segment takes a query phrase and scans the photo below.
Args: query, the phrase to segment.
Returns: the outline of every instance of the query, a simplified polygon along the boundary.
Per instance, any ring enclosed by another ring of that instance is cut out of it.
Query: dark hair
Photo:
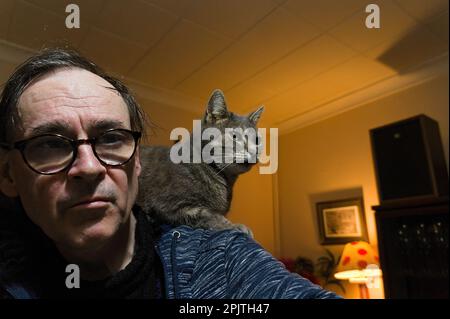
[[[145,136],[145,130],[147,121],[144,113],[127,87],[119,80],[107,74],[97,65],[74,50],[54,48],[44,50],[38,54],[30,58],[20,65],[10,77],[6,83],[0,97],[0,142],[6,143],[11,142],[12,137],[11,134],[16,124],[20,123],[17,106],[20,97],[26,88],[34,81],[51,72],[61,68],[78,68],[86,70],[99,76],[111,84],[123,98],[128,108],[132,130],[139,131]]]

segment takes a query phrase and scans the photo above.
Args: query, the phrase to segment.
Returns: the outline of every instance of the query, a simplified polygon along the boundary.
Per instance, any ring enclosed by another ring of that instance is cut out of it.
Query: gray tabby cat
[[[263,111],[263,106],[247,116],[240,116],[228,111],[226,102],[223,93],[219,90],[215,90],[209,100],[205,114],[201,124],[201,132],[210,127],[220,129],[223,155],[221,163],[215,162],[208,164],[203,160],[199,163],[173,163],[170,158],[170,147],[158,146],[141,146],[140,154],[142,169],[139,184],[139,193],[137,203],[146,211],[150,212],[154,218],[165,223],[210,229],[221,229],[234,228],[252,234],[245,226],[232,224],[225,216],[229,210],[232,198],[233,186],[239,175],[249,171],[256,161],[257,152],[249,152],[258,148],[258,138],[248,139],[241,135],[227,133],[225,128],[251,128],[256,131],[256,125]],[[234,143],[244,146],[244,152],[234,152],[225,146],[225,140],[231,138]],[[191,151],[191,157],[195,150],[192,133],[188,147]],[[201,148],[210,141],[202,141]],[[228,157],[228,162],[224,160]]]

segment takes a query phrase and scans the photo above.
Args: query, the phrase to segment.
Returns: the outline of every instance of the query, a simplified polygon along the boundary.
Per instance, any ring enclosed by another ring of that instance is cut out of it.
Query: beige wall
[[[274,230],[274,223],[272,189],[272,175],[263,175],[259,173],[258,166],[254,166],[251,171],[240,176],[234,188],[232,205],[230,210],[229,219],[234,222],[247,225],[253,232],[255,240],[259,242],[264,248],[273,254],[275,253]]]
[[[449,135],[448,118],[449,114],[448,87],[448,74],[428,82],[355,109],[280,137],[280,154],[278,176],[279,211],[280,217],[280,250],[282,256],[293,257],[301,255],[315,259],[324,253],[324,248],[329,248],[337,255],[341,253],[343,246],[331,246],[325,247],[320,245],[316,219],[315,202],[325,200],[354,195],[362,194],[364,198],[366,217],[370,243],[376,247],[377,242],[374,215],[371,206],[379,204],[370,146],[369,129],[422,113],[427,115],[439,122],[448,166],[448,141]]]
[[[137,100],[148,116],[153,125],[153,129],[148,129],[148,141],[144,144],[159,145],[172,145],[174,141],[170,141],[170,134],[171,130],[178,127],[182,127],[192,131],[193,120],[199,118],[199,116],[193,113],[174,107],[162,104],[157,104],[151,101],[138,97]]]

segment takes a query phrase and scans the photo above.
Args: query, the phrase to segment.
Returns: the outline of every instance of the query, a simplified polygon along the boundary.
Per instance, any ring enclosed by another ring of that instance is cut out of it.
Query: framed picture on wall
[[[316,204],[320,239],[320,243],[323,245],[344,244],[353,241],[367,241],[367,228],[365,218],[364,207],[362,198],[349,198],[351,199],[346,199],[324,202],[320,202]]]

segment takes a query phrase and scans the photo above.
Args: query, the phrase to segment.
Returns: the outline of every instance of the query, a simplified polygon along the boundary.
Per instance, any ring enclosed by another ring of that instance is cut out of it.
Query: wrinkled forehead
[[[69,131],[74,135],[81,131],[90,132],[100,123],[111,122],[113,126],[119,126],[123,128],[130,128],[130,121],[128,109],[122,97],[109,82],[91,72],[73,67],[72,69],[61,69],[48,74],[29,85],[18,100],[18,113],[20,121],[17,134],[27,137],[37,129],[41,133],[43,127]],[[51,131],[47,133],[65,133]]]

